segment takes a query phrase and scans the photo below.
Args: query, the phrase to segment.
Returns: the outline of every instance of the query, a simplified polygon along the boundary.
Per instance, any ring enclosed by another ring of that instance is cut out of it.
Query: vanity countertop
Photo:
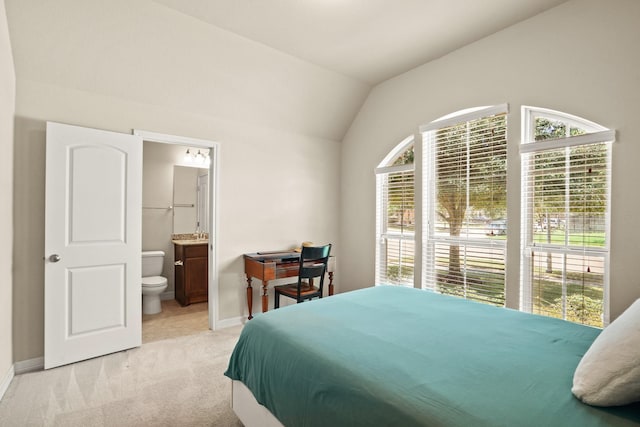
[[[179,245],[191,245],[206,244],[208,243],[208,239],[179,239],[177,240],[176,239],[172,240],[173,243]]]

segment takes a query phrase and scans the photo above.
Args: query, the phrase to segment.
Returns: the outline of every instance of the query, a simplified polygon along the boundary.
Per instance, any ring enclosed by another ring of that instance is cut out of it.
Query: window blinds
[[[415,224],[414,193],[414,165],[410,164],[377,168],[377,223],[376,278],[376,284],[388,284],[413,286],[414,254],[415,240],[414,236]]]
[[[523,310],[599,327],[604,326],[604,302],[607,283],[608,247],[608,226],[610,193],[610,149],[614,134],[610,130],[582,135],[571,136],[558,140],[522,144],[522,231],[523,253],[521,288],[521,306]]]
[[[423,242],[423,286],[439,292],[502,306],[504,305],[506,257],[506,236],[508,224],[506,214],[506,119],[507,105],[478,110],[461,116],[438,121],[422,128],[423,136],[424,217]]]

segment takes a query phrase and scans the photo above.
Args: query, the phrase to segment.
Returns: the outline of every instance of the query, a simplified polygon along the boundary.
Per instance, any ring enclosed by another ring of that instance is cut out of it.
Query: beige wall
[[[4,2],[0,2],[0,150],[2,154],[0,158],[0,193],[2,197],[0,204],[0,234],[3,238],[3,243],[0,248],[0,388],[6,375],[10,370],[13,364],[12,323],[12,270],[13,248],[13,137],[15,99],[15,78],[12,52],[9,39]]]
[[[244,316],[246,308],[242,253],[287,248],[299,245],[301,241],[337,242],[339,189],[339,139],[369,89],[359,83],[171,11],[151,1],[61,1],[53,3],[27,0],[6,0],[7,12],[15,57],[17,80],[15,155],[15,234],[20,236],[15,245],[13,334],[16,362],[43,356],[44,214],[45,120],[128,133],[135,129],[211,140],[220,143],[218,265],[219,319],[233,319]],[[259,307],[259,297],[256,289],[254,307]]]
[[[14,348],[16,361],[43,356],[43,313],[44,189],[45,119],[126,133],[135,128],[218,141],[220,145],[219,238],[219,319],[228,319],[243,315],[245,311],[245,282],[241,255],[248,252],[292,247],[302,241],[337,242],[338,182],[339,146],[337,142],[251,126],[220,122],[210,118],[42,84],[18,79],[16,113],[15,197],[16,209],[15,233],[22,238],[16,241],[15,262]],[[260,307],[257,291],[253,307]]]
[[[508,246],[507,296],[509,306],[516,307],[518,299],[519,275],[520,177],[518,147],[520,136],[520,106],[526,105],[550,108],[580,116],[616,130],[618,140],[613,148],[611,268],[611,319],[615,318],[640,295],[640,280],[635,267],[640,256],[640,230],[636,220],[640,206],[638,194],[640,147],[638,136],[638,118],[640,114],[640,81],[638,77],[640,66],[640,28],[637,23],[640,13],[640,2],[633,0],[574,0],[376,86],[357,116],[342,144],[341,193],[341,281],[343,289],[354,289],[371,286],[374,281],[375,186],[374,169],[389,151],[405,137],[416,132],[418,127],[446,114],[466,108],[508,102],[510,106],[508,134],[508,193],[509,241],[516,243]]]

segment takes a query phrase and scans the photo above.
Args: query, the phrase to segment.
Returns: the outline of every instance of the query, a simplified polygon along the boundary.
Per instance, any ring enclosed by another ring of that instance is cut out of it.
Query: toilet
[[[161,276],[163,267],[165,253],[162,251],[142,251],[142,310],[143,314],[155,314],[161,312],[160,294],[166,290],[168,282],[166,277]]]

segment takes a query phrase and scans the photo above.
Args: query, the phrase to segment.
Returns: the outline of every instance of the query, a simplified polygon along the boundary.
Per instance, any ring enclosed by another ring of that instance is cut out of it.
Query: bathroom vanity
[[[195,240],[173,240],[174,246],[175,260],[174,264],[175,270],[175,298],[183,307],[193,303],[204,302],[208,301],[208,240]]]

